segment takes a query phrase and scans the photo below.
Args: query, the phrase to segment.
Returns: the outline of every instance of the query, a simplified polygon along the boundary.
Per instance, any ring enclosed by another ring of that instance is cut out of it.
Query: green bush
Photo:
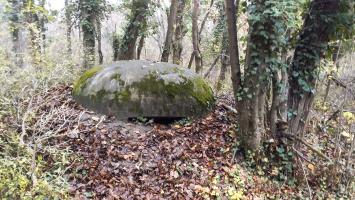
[[[15,134],[6,134],[0,132],[0,190],[0,199],[21,199],[25,200],[29,199],[68,199],[68,185],[67,181],[64,177],[66,161],[62,162],[56,162],[55,166],[50,166],[51,164],[43,160],[41,154],[37,153],[34,157],[31,149],[25,146],[19,145],[19,137]],[[56,156],[67,156],[66,152],[58,151]],[[33,173],[35,175],[36,179],[31,178]]]
[[[25,144],[20,144],[20,140],[21,130],[18,131],[15,127],[20,123],[27,110],[27,103],[30,101],[31,97],[41,93],[41,91],[46,91],[51,87],[59,83],[66,83],[71,82],[80,69],[74,69],[72,63],[65,61],[55,64],[44,57],[41,66],[27,66],[20,68],[14,65],[4,49],[0,48],[0,145],[0,200],[8,200],[19,199],[23,200],[44,199],[69,199],[68,189],[69,185],[65,175],[69,162],[70,152],[47,143],[35,144],[32,140],[24,141]],[[36,145],[40,147],[34,151]]]

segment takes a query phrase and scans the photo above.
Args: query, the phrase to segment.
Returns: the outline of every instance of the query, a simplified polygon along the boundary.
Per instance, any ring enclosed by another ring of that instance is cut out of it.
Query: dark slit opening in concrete
[[[151,122],[159,124],[170,124],[179,121],[186,118],[182,117],[131,117],[133,118],[128,118],[128,121],[133,122],[137,122],[146,123]]]

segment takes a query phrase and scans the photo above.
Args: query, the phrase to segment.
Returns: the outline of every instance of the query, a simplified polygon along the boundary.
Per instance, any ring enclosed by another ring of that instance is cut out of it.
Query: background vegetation
[[[225,116],[229,120],[222,122],[231,126],[228,134],[234,135],[230,152],[226,151],[225,158],[241,161],[241,166],[226,168],[224,174],[211,178],[207,184],[194,188],[200,198],[212,198],[247,199],[247,180],[256,177],[298,189],[291,197],[315,199],[354,199],[355,156],[355,107],[354,2],[350,0],[304,0],[300,1],[284,0],[236,0],[158,0],[109,1],[103,0],[66,0],[63,8],[51,7],[51,0],[0,0],[0,198],[5,199],[69,199],[81,192],[88,198],[100,198],[89,192],[74,191],[70,185],[74,171],[71,165],[82,159],[63,138],[73,133],[68,127],[79,127],[80,114],[64,100],[63,104],[43,106],[53,102],[54,96],[49,100],[54,88],[71,85],[82,71],[94,66],[118,60],[143,59],[175,63],[193,70],[209,81],[218,99],[229,98],[236,100],[217,105],[228,111]],[[226,181],[230,189],[218,190],[216,185],[226,177],[231,181]],[[268,196],[266,191],[264,198],[283,198],[279,196]],[[187,122],[181,122],[178,126],[185,126]]]

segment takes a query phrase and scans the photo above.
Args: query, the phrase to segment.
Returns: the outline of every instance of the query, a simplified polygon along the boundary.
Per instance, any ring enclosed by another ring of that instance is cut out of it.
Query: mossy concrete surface
[[[103,114],[114,115],[119,119],[123,120],[136,117],[157,117],[161,118],[182,117],[194,117],[203,115],[213,107],[214,103],[214,98],[212,90],[208,84],[199,76],[190,70],[173,64],[167,63],[138,60],[132,60],[128,61],[119,61],[105,67],[95,67],[87,71],[75,82],[73,92],[74,97],[79,103],[88,108]]]

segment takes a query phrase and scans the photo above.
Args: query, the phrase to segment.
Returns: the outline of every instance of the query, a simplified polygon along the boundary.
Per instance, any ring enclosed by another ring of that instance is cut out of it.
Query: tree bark
[[[178,0],[178,7],[176,17],[176,26],[174,34],[173,49],[173,63],[176,64],[182,64],[182,52],[183,48],[182,44],[182,40],[186,32],[185,30],[184,32],[184,26],[183,17],[185,8],[186,0]]]
[[[230,61],[231,67],[231,74],[233,89],[236,98],[238,93],[241,86],[241,71],[239,57],[238,39],[237,34],[237,28],[236,24],[237,24],[236,12],[238,8],[239,1],[234,2],[234,0],[225,0],[226,13],[227,23],[228,34],[229,46]],[[238,99],[237,97],[236,100]]]
[[[302,31],[300,33],[290,68],[289,86],[290,85],[288,100],[288,107],[291,114],[288,120],[289,129],[289,133],[296,135],[302,138],[309,113],[310,108],[313,102],[317,77],[317,71],[319,67],[319,63],[324,54],[331,35],[334,33],[336,25],[335,19],[340,9],[340,0],[327,1],[319,0],[313,0],[311,3],[310,10],[305,19]]]
[[[171,0],[171,4],[170,9],[168,20],[168,25],[167,30],[166,37],[163,50],[161,61],[164,62],[168,62],[170,54],[171,51],[170,51],[172,43],[172,39],[175,27],[176,13],[177,13],[178,1],[180,0]]]
[[[131,15],[129,19],[129,22],[125,30],[125,33],[121,42],[119,52],[118,59],[121,60],[128,60],[135,59],[136,57],[136,43],[140,33],[144,30],[147,25],[148,6],[149,2],[148,0],[135,0],[132,2]]]
[[[193,0],[192,20],[192,37],[193,49],[193,53],[195,61],[195,69],[196,73],[200,73],[202,69],[202,61],[199,44],[199,39],[198,22],[197,22],[199,14],[199,8],[200,4],[199,0]]]

